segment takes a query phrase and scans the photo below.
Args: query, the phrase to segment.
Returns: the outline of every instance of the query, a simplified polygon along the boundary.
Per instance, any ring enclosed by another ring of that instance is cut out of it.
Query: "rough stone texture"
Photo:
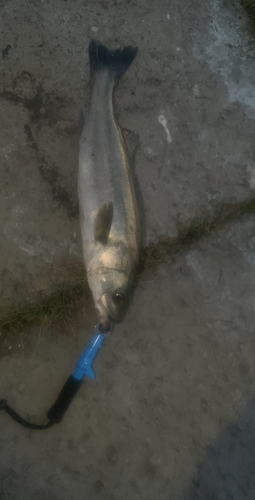
[[[171,263],[160,267],[155,275],[144,274],[137,288],[134,303],[126,320],[107,341],[95,364],[97,380],[85,382],[61,424],[47,431],[36,432],[22,429],[5,414],[1,414],[0,444],[0,468],[7,497],[15,499],[52,498],[68,500],[75,496],[79,500],[86,496],[97,499],[119,498],[174,499],[186,500],[212,498],[253,499],[255,494],[254,471],[254,399],[255,383],[254,304],[255,284],[254,261],[251,257],[254,244],[255,217],[234,224],[224,232],[219,232],[178,256]],[[32,421],[38,421],[53,402],[72,369],[93,328],[94,312],[86,310],[80,320],[81,326],[75,337],[57,336],[55,331],[42,338],[38,332],[24,338],[24,349],[19,339],[8,338],[2,346],[2,358],[0,366],[1,395]]]
[[[245,15],[238,2],[218,1],[148,1],[143,3],[112,1],[20,2],[8,0],[0,6],[2,61],[0,71],[1,132],[0,137],[1,195],[0,199],[1,243],[1,300],[15,300],[47,287],[55,267],[81,259],[76,187],[79,131],[76,123],[80,106],[89,103],[90,91],[87,45],[92,36],[113,47],[128,44],[139,45],[138,57],[116,89],[116,107],[120,123],[139,134],[140,142],[135,165],[144,201],[148,242],[165,235],[175,235],[177,222],[189,220],[198,213],[211,214],[223,203],[235,203],[253,195],[255,184],[254,146],[254,87],[254,41],[248,33]],[[107,342],[96,362],[97,381],[85,383],[61,424],[47,431],[35,432],[25,430],[0,413],[0,498],[14,500],[124,499],[227,500],[254,499],[255,357],[254,332],[255,258],[255,217],[243,218],[179,254],[155,272],[142,275],[128,317]],[[10,336],[1,344],[0,395],[31,420],[38,420],[50,406],[71,371],[93,328],[95,317],[92,305],[84,309],[71,337],[51,331],[44,338],[38,330],[17,338]]]
[[[87,46],[92,36],[113,47],[126,44],[138,45],[139,53],[134,63],[118,86],[115,93],[117,112],[121,125],[140,134],[140,145],[136,157],[136,171],[143,197],[146,217],[147,241],[155,240],[160,236],[176,234],[177,220],[188,220],[198,213],[211,213],[221,204],[239,201],[253,194],[255,183],[254,146],[254,44],[248,33],[244,14],[239,4],[214,0],[205,4],[198,0],[188,5],[184,1],[172,3],[149,1],[140,5],[133,2],[43,2],[36,7],[33,3],[9,1],[1,5],[1,35],[2,61],[0,77],[1,137],[1,221],[3,236],[1,243],[2,267],[1,292],[6,299],[13,296],[13,287],[25,287],[28,294],[45,284],[45,273],[49,265],[81,257],[76,186],[79,130],[77,126],[79,109],[90,101],[90,88]],[[163,128],[165,118],[168,131]]]

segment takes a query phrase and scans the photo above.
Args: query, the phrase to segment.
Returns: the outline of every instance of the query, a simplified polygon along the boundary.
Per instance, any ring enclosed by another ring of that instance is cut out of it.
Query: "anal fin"
[[[126,145],[131,159],[133,160],[139,143],[139,135],[132,131],[128,129],[123,129],[122,127],[121,132],[122,130],[122,135]]]

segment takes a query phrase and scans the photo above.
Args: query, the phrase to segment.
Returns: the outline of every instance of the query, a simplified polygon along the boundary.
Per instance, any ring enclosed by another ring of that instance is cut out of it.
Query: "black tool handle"
[[[51,423],[59,423],[62,419],[65,413],[77,392],[82,384],[82,380],[78,380],[71,375],[67,380],[60,393],[56,401],[48,411],[47,416]]]
[[[71,375],[66,382],[61,391],[56,401],[50,409],[48,410],[47,415],[49,422],[46,424],[38,424],[32,423],[28,421],[23,418],[13,409],[7,404],[6,400],[0,400],[0,410],[5,410],[13,419],[24,427],[37,430],[46,429],[57,423],[61,422],[62,419],[71,402],[76,394],[79,388],[82,384],[82,380],[77,380]]]

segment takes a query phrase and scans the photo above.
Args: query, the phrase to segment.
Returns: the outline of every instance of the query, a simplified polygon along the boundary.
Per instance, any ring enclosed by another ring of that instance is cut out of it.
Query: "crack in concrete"
[[[43,180],[47,183],[50,188],[51,194],[53,199],[61,206],[66,209],[70,220],[74,219],[78,219],[79,215],[79,207],[78,203],[73,202],[70,195],[62,183],[61,176],[58,171],[57,167],[50,166],[50,167],[45,164],[39,166],[39,171]]]
[[[28,123],[23,127],[26,134],[29,145],[36,151],[37,155],[37,160],[39,164],[39,171],[41,176],[45,183],[49,186],[52,197],[58,204],[58,205],[63,207],[67,212],[70,221],[79,217],[79,208],[78,201],[74,202],[70,194],[67,190],[64,185],[63,179],[57,167],[51,166],[47,164],[43,155],[38,154],[39,150],[36,142],[34,139],[30,125]]]
[[[5,309],[0,315],[0,328],[3,332],[13,330],[17,330],[24,327],[24,325],[39,321],[44,322],[44,316],[48,326],[50,317],[55,323],[59,316],[61,321],[66,320],[67,322],[70,312],[76,310],[77,306],[83,296],[89,297],[89,290],[83,263],[76,262],[75,271],[76,278],[61,285],[56,292],[56,288],[48,295],[42,299],[28,306],[16,307],[7,311]],[[168,237],[150,244],[142,250],[141,261],[141,265],[138,271],[139,277],[145,268],[154,268],[170,259],[171,256],[189,247],[204,236],[208,236],[214,231],[221,229],[228,223],[235,221],[242,216],[255,213],[255,197],[240,203],[224,207],[213,216],[202,220],[198,218],[193,220],[187,225],[180,226],[177,237],[171,238]],[[40,290],[37,294],[40,298]],[[57,298],[60,299],[58,303]]]
[[[30,120],[32,124],[37,123],[41,120],[48,121],[50,125],[56,123],[58,119],[58,111],[71,102],[71,99],[64,97],[58,95],[54,96],[44,91],[42,85],[38,85],[36,91],[35,95],[31,98],[23,97],[17,93],[4,89],[0,94],[0,98],[17,105],[21,104],[24,107],[28,110],[29,114]]]

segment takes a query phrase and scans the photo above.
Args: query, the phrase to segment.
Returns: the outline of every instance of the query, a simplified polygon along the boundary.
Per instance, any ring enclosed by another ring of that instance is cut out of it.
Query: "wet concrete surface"
[[[90,92],[87,46],[92,36],[113,48],[120,45],[139,45],[138,56],[115,91],[116,108],[121,125],[139,134],[140,139],[135,161],[135,168],[143,198],[146,220],[146,244],[166,236],[175,236],[178,223],[190,221],[196,215],[212,215],[223,203],[235,203],[253,196],[255,184],[254,145],[254,41],[249,33],[245,14],[238,2],[210,1],[206,4],[197,0],[191,4],[184,2],[42,2],[36,6],[32,3],[9,1],[1,5],[1,43],[2,51],[0,90],[1,125],[0,140],[1,190],[1,301],[13,303],[51,285],[53,268],[82,260],[77,203],[78,117],[80,107],[89,104]],[[254,470],[254,402],[255,380],[254,360],[255,216],[246,216],[172,257],[166,264],[142,275],[128,316],[107,341],[95,364],[97,381],[84,384],[62,423],[47,431],[36,432],[23,429],[1,412],[0,441],[0,498],[13,500],[120,499],[253,499],[255,495]],[[85,304],[70,336],[50,330],[46,335],[35,329],[19,338],[9,337],[1,344],[0,394],[26,417],[38,421],[53,402],[87,342],[95,324],[94,308]]]

